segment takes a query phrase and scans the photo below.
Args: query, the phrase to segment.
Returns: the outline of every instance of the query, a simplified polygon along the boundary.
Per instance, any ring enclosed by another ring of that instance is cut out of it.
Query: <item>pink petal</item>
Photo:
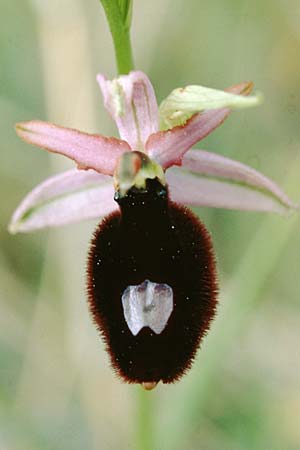
[[[123,75],[112,81],[106,79],[103,75],[99,74],[97,79],[103,94],[105,106],[115,120],[118,127],[121,138],[125,140],[129,143],[133,150],[143,150],[145,144],[150,134],[157,132],[159,128],[158,117],[158,108],[153,87],[147,76],[142,71],[133,71],[127,75]]]
[[[170,130],[162,131],[151,135],[146,144],[146,150],[150,157],[154,159],[165,168],[175,165],[181,165],[181,161],[184,154],[196,143],[204,138],[220,125],[221,125],[231,112],[230,108],[223,108],[221,109],[209,110],[202,113],[198,113],[193,116],[182,126],[177,126]],[[247,95],[251,92],[253,85],[251,82],[245,82],[233,86],[227,89],[227,91],[236,94]]]
[[[28,143],[41,147],[51,152],[59,153],[75,161],[80,169],[87,169],[91,168],[100,173],[112,175],[118,158],[124,153],[131,150],[127,142],[112,137],[108,138],[100,135],[94,135],[81,132],[73,129],[65,128],[47,122],[37,121],[21,122],[16,125],[16,129],[18,136]]]
[[[25,197],[14,213],[9,228],[10,233],[25,232],[50,226],[57,226],[88,219],[99,218],[110,213],[118,208],[117,203],[113,200],[114,196],[114,191],[112,179],[110,176],[100,174],[92,170],[84,171],[73,169],[50,178],[46,180],[39,185]]]
[[[166,172],[166,176],[170,191],[171,198],[175,201],[182,203],[191,205],[255,211],[271,211],[281,213],[285,213],[289,210],[296,207],[281,189],[272,181],[263,175],[251,168],[243,164],[215,154],[202,151],[190,150],[184,157],[182,161],[184,168],[192,169],[193,173],[182,168],[171,168]]]

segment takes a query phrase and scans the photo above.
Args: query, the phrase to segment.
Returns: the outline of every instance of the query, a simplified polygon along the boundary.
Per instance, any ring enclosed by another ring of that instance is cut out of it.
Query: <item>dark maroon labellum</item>
[[[142,383],[150,387],[157,382],[171,383],[179,379],[191,366],[201,340],[207,331],[211,321],[215,314],[217,290],[215,268],[215,261],[210,237],[205,227],[190,210],[169,200],[167,190],[158,180],[147,179],[146,189],[140,190],[133,186],[123,198],[116,196],[121,210],[106,217],[99,225],[92,240],[88,261],[88,291],[90,308],[94,319],[105,341],[114,369],[126,381],[132,383]],[[149,293],[151,289],[157,289],[162,298],[158,297],[153,314],[143,305],[146,326],[129,329],[125,306],[130,307],[137,289]],[[162,306],[169,311],[161,313],[166,317],[160,324],[160,306],[159,301],[167,303]]]

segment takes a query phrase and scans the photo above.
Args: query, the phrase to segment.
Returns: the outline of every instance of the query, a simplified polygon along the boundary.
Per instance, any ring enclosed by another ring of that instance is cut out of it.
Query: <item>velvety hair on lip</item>
[[[94,320],[105,342],[113,367],[118,375],[129,383],[155,383],[161,381],[167,384],[176,381],[190,368],[202,338],[206,333],[215,314],[217,287],[214,255],[210,236],[203,224],[190,210],[169,200],[167,189],[156,179],[147,181],[147,188],[143,191],[133,188],[122,198],[117,198],[121,210],[106,217],[98,226],[92,240],[88,258],[88,295],[90,309]],[[130,330],[126,322],[121,299],[127,287],[142,284],[146,280],[171,286],[173,293],[173,309],[163,331],[157,334],[150,327],[144,327],[135,336]]]

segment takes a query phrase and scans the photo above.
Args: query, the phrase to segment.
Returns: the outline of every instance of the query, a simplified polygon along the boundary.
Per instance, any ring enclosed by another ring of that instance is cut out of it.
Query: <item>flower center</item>
[[[166,182],[163,168],[155,161],[149,158],[145,153],[137,151],[131,151],[123,154],[118,161],[114,175],[114,180],[115,190],[118,196],[124,197],[131,188],[136,188],[142,191],[146,189],[146,184],[147,180],[157,178],[162,185],[166,187]]]

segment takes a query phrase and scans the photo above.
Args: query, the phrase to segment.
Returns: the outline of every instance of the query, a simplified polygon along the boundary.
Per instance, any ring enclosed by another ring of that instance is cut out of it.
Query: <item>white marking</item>
[[[137,335],[142,328],[148,327],[157,334],[160,334],[165,328],[169,318],[173,310],[173,290],[168,284],[160,284],[146,280],[139,285],[132,285],[127,287],[122,294],[122,302],[124,315],[127,325],[134,336]]]

